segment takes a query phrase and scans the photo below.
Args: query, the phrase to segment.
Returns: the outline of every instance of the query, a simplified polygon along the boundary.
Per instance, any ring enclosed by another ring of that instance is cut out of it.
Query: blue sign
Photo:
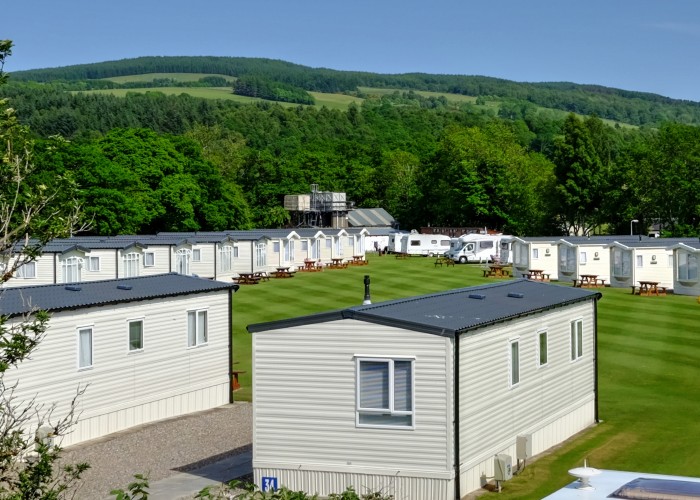
[[[276,491],[278,488],[278,479],[275,477],[262,477],[262,485],[261,489],[263,492],[272,491]]]

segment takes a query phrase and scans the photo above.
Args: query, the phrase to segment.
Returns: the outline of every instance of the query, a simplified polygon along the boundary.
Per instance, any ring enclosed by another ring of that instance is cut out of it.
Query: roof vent
[[[487,297],[485,295],[481,294],[470,294],[469,293],[468,298],[473,299],[483,300]]]
[[[507,294],[507,297],[514,298],[524,298],[524,294],[523,293],[511,292]]]
[[[81,291],[81,287],[77,286],[65,286],[65,290],[72,291]]]
[[[117,285],[117,288],[121,290],[131,290],[133,287],[130,285]]]

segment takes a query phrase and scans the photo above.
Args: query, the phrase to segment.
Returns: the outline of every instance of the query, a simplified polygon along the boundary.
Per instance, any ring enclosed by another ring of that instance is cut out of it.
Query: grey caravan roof
[[[577,288],[537,282],[525,279],[458,289],[432,294],[360,306],[324,313],[279,321],[249,325],[247,329],[252,333],[289,327],[345,319],[353,319],[444,336],[453,336],[485,326],[577,302],[600,299],[601,293]]]
[[[238,285],[173,273],[159,275],[68,284],[58,284],[9,288],[3,289],[0,293],[0,315],[15,316],[37,310],[55,311],[107,305],[111,304],[209,292],[229,289],[238,290]]]
[[[592,236],[588,237],[582,236],[562,236],[560,239],[569,243],[577,245],[594,244],[601,245],[610,244],[617,242],[625,244],[628,242],[633,242],[646,241],[654,239],[647,236],[637,235],[600,235],[598,236]]]
[[[616,241],[621,245],[631,248],[660,248],[669,249],[675,245],[682,243],[689,246],[695,246],[696,249],[700,244],[698,238],[650,238],[642,241]]]
[[[391,227],[395,222],[394,218],[383,208],[359,208],[348,211],[348,225],[356,227]]]

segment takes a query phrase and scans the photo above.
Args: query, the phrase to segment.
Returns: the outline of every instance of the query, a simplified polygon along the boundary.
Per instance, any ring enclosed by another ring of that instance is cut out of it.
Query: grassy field
[[[84,93],[110,94],[119,97],[125,97],[127,93],[135,93],[160,92],[166,95],[172,95],[187,94],[194,97],[210,99],[222,99],[235,101],[243,103],[252,103],[258,101],[263,101],[262,99],[236,95],[232,93],[231,87],[158,87],[156,88],[130,89],[107,89],[84,91]],[[334,109],[347,110],[348,106],[351,102],[355,102],[359,105],[364,99],[341,94],[330,94],[311,92],[310,93],[316,100],[316,107],[320,107],[324,106],[330,109]],[[292,103],[278,102],[281,106],[290,107],[295,107],[299,104]]]
[[[651,297],[632,296],[628,289],[602,289],[603,298],[599,303],[599,398],[601,423],[585,431],[558,448],[530,463],[520,475],[505,484],[499,499],[539,499],[569,483],[568,469],[582,464],[585,457],[592,467],[694,476],[700,476],[700,306],[694,297],[683,296]],[[234,296],[234,359],[238,362],[235,369],[247,371],[240,376],[243,388],[235,394],[237,400],[251,399],[251,336],[245,331],[248,324],[292,317],[360,304],[364,296],[363,276],[370,275],[373,302],[490,282],[490,278],[483,278],[478,266],[433,267],[434,259],[418,258],[399,260],[392,257],[369,255],[370,265],[320,273],[297,273],[292,280],[274,280],[255,286],[243,286]]]

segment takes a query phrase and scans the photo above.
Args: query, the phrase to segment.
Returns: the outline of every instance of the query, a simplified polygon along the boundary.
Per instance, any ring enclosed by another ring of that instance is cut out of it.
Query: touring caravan
[[[421,234],[414,231],[410,233],[393,235],[390,239],[389,251],[393,253],[398,253],[412,255],[431,256],[444,255],[450,248],[451,240],[450,236],[437,234]]]
[[[459,263],[480,262],[487,262],[497,260],[506,263],[511,261],[510,246],[511,237],[504,235],[493,235],[469,234],[452,239],[452,243],[450,249],[447,253],[447,257],[454,261]]]

